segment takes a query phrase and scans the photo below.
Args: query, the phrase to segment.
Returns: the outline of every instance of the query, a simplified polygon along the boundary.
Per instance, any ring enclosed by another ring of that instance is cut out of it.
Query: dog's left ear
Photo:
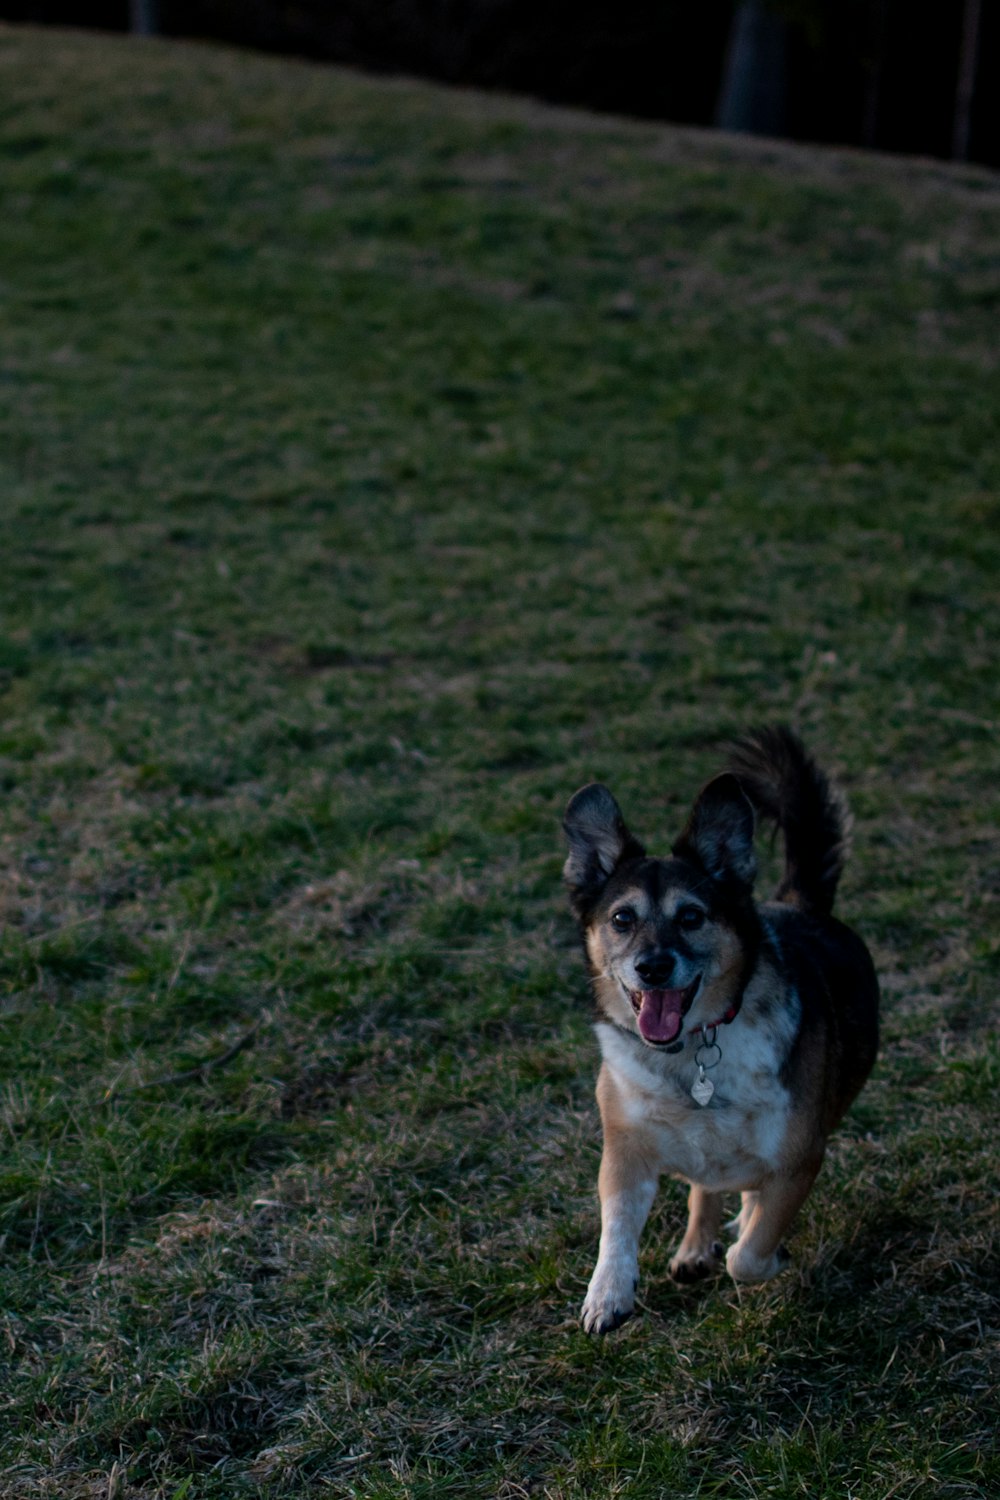
[[[715,880],[734,881],[749,888],[753,884],[757,866],[753,844],[755,819],[752,806],[736,777],[725,772],[708,783],[695,802],[686,827],[673,847],[675,856],[692,860]]]
[[[583,917],[594,905],[613,870],[626,858],[641,858],[646,851],[627,829],[618,804],[608,788],[597,782],[580,789],[569,802],[563,821],[563,826],[569,845],[569,852],[564,868],[564,878],[570,890],[571,902],[578,916]]]

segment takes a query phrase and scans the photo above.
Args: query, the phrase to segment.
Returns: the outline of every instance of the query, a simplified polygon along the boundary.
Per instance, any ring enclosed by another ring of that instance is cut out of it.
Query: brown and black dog
[[[870,957],[860,938],[830,914],[846,851],[848,819],[842,800],[790,730],[779,726],[755,731],[735,747],[728,771],[707,783],[668,859],[649,857],[626,827],[615,799],[604,785],[588,785],[571,799],[563,822],[570,850],[564,873],[584,938],[598,1010],[596,1029],[604,1058],[596,1089],[605,1137],[599,1179],[602,1226],[599,1254],[581,1314],[587,1332],[608,1333],[632,1314],[638,1278],[638,1241],[663,1172],[690,1183],[688,1228],[669,1266],[672,1277],[683,1282],[709,1273],[721,1261],[722,1194],[738,1190],[743,1196],[725,1266],[736,1282],[766,1282],[787,1262],[782,1240],[819,1172],[829,1134],[864,1083],[875,1059],[878,1039],[878,985]],[[753,899],[755,809],[782,829],[787,867],[774,901],[759,904]]]

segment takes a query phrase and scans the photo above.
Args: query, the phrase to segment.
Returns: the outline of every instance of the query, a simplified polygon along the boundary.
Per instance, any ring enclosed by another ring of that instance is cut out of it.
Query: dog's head
[[[756,953],[760,927],[751,895],[756,870],[753,809],[735,777],[723,774],[705,786],[669,859],[651,858],[627,829],[617,802],[605,786],[594,783],[578,791],[569,803],[563,823],[570,847],[564,871],[573,908],[581,923],[600,1008],[608,1019],[637,1033],[649,1047],[679,1050],[683,1031],[714,1022],[739,1000]]]

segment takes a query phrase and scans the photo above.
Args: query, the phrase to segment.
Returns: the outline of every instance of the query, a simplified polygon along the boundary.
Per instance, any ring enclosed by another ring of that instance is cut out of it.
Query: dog
[[[571,797],[563,824],[569,847],[563,875],[580,925],[597,1007],[596,1030],[603,1058],[596,1089],[604,1136],[599,1178],[601,1231],[598,1257],[580,1316],[587,1333],[604,1334],[620,1326],[635,1311],[639,1239],[663,1172],[689,1183],[687,1228],[668,1268],[675,1281],[689,1282],[720,1268],[723,1193],[738,1191],[743,1196],[724,1266],[736,1283],[763,1283],[777,1274],[789,1259],[782,1241],[820,1170],[828,1136],[864,1084],[877,1053],[879,989],[872,960],[861,938],[830,914],[847,852],[850,821],[844,802],[792,730],[770,725],[736,743],[727,769],[702,789],[669,858],[650,857],[628,829],[611,791],[595,782]],[[754,901],[756,814],[777,825],[783,835],[786,870],[772,902]]]

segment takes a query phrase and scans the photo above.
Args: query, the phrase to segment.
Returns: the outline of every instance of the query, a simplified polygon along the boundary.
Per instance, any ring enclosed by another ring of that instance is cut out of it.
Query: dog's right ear
[[[616,800],[604,784],[592,783],[579,790],[569,802],[563,821],[563,827],[569,843],[569,851],[563,873],[570,892],[571,905],[581,919],[594,905],[613,870],[626,858],[641,858],[645,852],[643,847],[628,831]]]

